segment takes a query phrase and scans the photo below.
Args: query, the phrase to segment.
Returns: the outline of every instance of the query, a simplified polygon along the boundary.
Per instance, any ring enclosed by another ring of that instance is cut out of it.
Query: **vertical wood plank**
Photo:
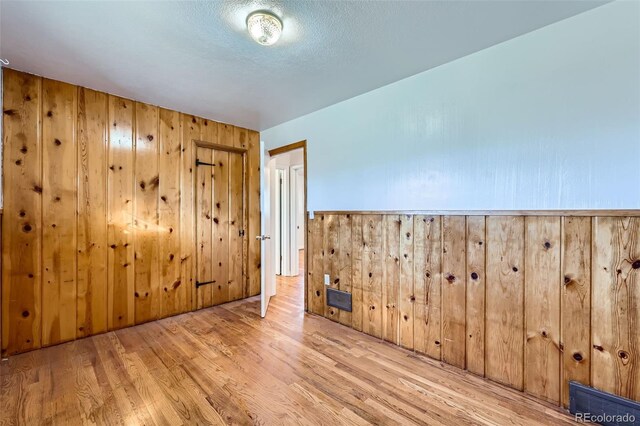
[[[340,254],[339,239],[340,232],[339,229],[339,217],[336,215],[325,215],[324,222],[324,242],[323,244],[325,252],[324,261],[324,274],[329,274],[330,280],[330,288],[339,289],[340,276],[339,275],[339,258]],[[329,306],[325,304],[325,317],[335,321],[339,320],[339,309]]]
[[[398,299],[400,290],[400,226],[401,221],[399,215],[385,215],[382,217],[383,225],[382,229],[384,264],[383,270],[382,305],[382,322],[383,326],[382,335],[383,339],[395,344],[399,344],[399,330],[400,324],[399,303]]]
[[[244,164],[243,155],[236,153],[229,153],[229,229],[229,294],[230,300],[237,300],[242,298],[244,293],[244,278],[243,269],[244,247],[244,237],[240,235],[240,231],[244,229],[243,219],[244,217],[244,207],[243,203],[244,199],[243,190]]]
[[[213,227],[214,237],[214,278],[216,282],[213,288],[214,305],[231,301],[231,276],[233,272],[229,263],[230,259],[229,252],[231,245],[229,229],[230,223],[230,195],[229,191],[231,178],[230,161],[230,153],[214,149],[214,163],[216,164],[214,174],[214,190],[215,214]],[[217,123],[218,143],[222,145],[232,147],[234,143],[234,126],[223,123]]]
[[[239,242],[241,246],[241,252],[236,260],[240,263],[241,277],[241,298],[248,297],[251,293],[251,284],[249,276],[249,248],[251,243],[248,238],[249,222],[249,191],[250,187],[249,182],[250,177],[249,164],[249,153],[245,151],[240,157],[241,173],[238,177],[242,208],[239,226]],[[248,149],[249,145],[249,138],[247,129],[240,129],[236,127],[234,130],[234,141],[238,144],[240,148]],[[303,304],[306,309],[307,303],[306,292]],[[306,283],[306,277],[303,276],[303,282]],[[304,226],[304,220],[302,224],[298,226]]]
[[[305,307],[305,312],[312,313],[312,307],[315,289],[313,283],[314,279],[313,262],[313,220],[309,218],[309,215],[305,215],[305,253],[304,251],[305,258],[305,267],[306,281],[307,283],[304,309]]]
[[[41,109],[41,78],[5,68],[3,72],[3,150],[4,198],[2,245],[3,260],[2,265],[2,354],[8,355],[41,347],[41,286],[42,282],[41,263],[41,225],[42,203],[41,149],[39,125],[42,118]]]
[[[218,150],[213,150],[213,157],[215,165],[214,170],[214,193],[213,197],[214,203],[213,234],[213,279],[216,283],[212,284],[213,296],[213,304],[216,305],[230,301],[230,290],[229,285],[230,281],[229,256],[229,250],[230,246],[229,235],[229,153]]]
[[[592,275],[592,353],[591,384],[595,388],[634,400],[640,400],[640,217],[594,217],[593,222]]]
[[[235,147],[234,130],[234,126],[229,124],[223,123],[218,123],[218,143],[225,146],[230,147]]]
[[[235,126],[233,126],[233,146],[238,148],[247,149],[248,147],[248,133],[247,129]]]
[[[229,185],[230,177],[229,154],[223,151],[214,150],[214,162],[216,165],[214,169],[214,217],[213,230],[214,252],[213,256],[214,262],[214,279],[216,282],[213,288],[213,295],[214,305],[226,302],[230,300],[230,278],[229,251],[230,247],[229,234]]]
[[[443,274],[442,289],[442,360],[460,368],[465,368],[466,316],[466,216],[443,216],[442,221],[443,249],[442,268]]]
[[[414,218],[410,215],[402,215],[400,218],[399,254],[400,264],[399,293],[398,297],[399,303],[399,341],[400,345],[408,349],[414,349],[414,303],[415,299],[414,288]]]
[[[78,211],[77,228],[78,248],[77,261],[78,265],[77,280],[78,301],[77,306],[77,326],[76,337],[84,337],[107,331],[107,206],[107,132],[108,120],[107,95],[87,89],[78,88],[78,128],[77,132],[78,142],[77,153],[78,175]]]
[[[561,238],[560,218],[549,216],[531,216],[525,218],[525,331],[524,390],[537,397],[557,404],[560,400],[560,257]]]
[[[196,189],[194,194],[196,198],[196,215],[201,216],[196,221],[196,277],[196,281],[205,282],[213,279],[213,268],[215,247],[213,243],[215,236],[212,222],[215,210],[214,203],[214,194],[215,166],[197,166],[194,170],[196,174]],[[200,140],[209,143],[219,143],[219,133],[220,124],[203,118],[200,127]],[[203,285],[198,289],[194,289],[198,307],[211,307],[214,303],[214,291],[219,282]],[[209,163],[215,163],[215,151],[209,148],[195,147],[196,154],[204,152],[202,161]],[[202,229],[198,228],[199,223],[203,224]],[[203,167],[207,170],[200,170]]]
[[[77,87],[43,78],[42,98],[44,115],[42,125],[43,180],[42,231],[42,264],[43,276],[42,297],[45,302],[42,306],[42,342],[44,346],[75,339],[76,334],[77,284],[76,246],[77,240],[76,217],[77,190],[76,179],[76,139],[75,135],[77,115]]]
[[[416,270],[414,274],[416,299],[414,309],[415,318],[414,331],[414,344],[415,350],[435,359],[441,359],[441,301],[442,253],[441,216],[418,216],[414,222],[414,266]]]
[[[134,256],[135,284],[135,322],[140,323],[159,318],[161,309],[158,251],[159,224],[158,219],[158,189],[160,176],[158,167],[159,147],[158,127],[159,112],[157,107],[141,103],[136,103],[136,121],[135,131],[136,135],[134,169],[135,179],[134,224],[135,252]]]
[[[207,282],[213,280],[213,260],[214,252],[212,224],[213,218],[213,177],[215,173],[215,166],[200,165],[195,167],[196,173],[196,235],[197,241],[196,248],[197,282]],[[212,306],[213,302],[212,295],[212,288],[220,283],[215,282],[196,288],[196,304],[198,309]],[[213,150],[208,148],[196,147],[196,157],[199,161],[207,163],[213,163]]]
[[[202,118],[201,120],[200,133],[200,140],[205,142],[212,143],[219,143],[218,134],[220,123]]]
[[[485,216],[467,216],[466,249],[466,275],[467,279],[466,300],[466,368],[473,373],[483,376],[484,372],[485,342],[485,264]]]
[[[415,297],[414,308],[414,349],[419,352],[425,353],[425,328],[426,323],[425,314],[426,293],[425,295],[427,273],[428,273],[426,261],[426,247],[427,239],[426,237],[428,217],[423,215],[414,215],[414,235],[413,239],[414,261],[414,293]]]
[[[352,216],[351,240],[352,238],[352,268],[351,272],[352,292],[352,328],[359,331],[363,331],[363,313],[364,309],[363,298],[363,215],[356,214]]]
[[[340,278],[339,289],[352,294],[352,216],[349,214],[343,214],[339,216],[339,244],[338,273]],[[352,323],[352,313],[344,310],[339,310],[339,323],[350,327]],[[353,309],[353,296],[352,298],[352,311]]]
[[[158,189],[160,198],[158,211],[159,215],[159,250],[158,255],[160,266],[160,284],[162,296],[161,312],[163,317],[185,312],[188,308],[187,301],[187,285],[182,281],[180,259],[180,167],[181,145],[181,118],[179,113],[164,109],[160,109],[159,116],[159,142],[160,146],[159,167],[160,176]]]
[[[233,254],[233,259],[230,263],[232,266],[231,270],[235,271],[234,276],[240,271],[240,278],[236,278],[237,282],[232,285],[232,294],[235,288],[235,299],[246,297],[250,294],[250,286],[247,266],[248,254],[248,245],[247,236],[236,233],[230,238],[231,242],[232,252],[235,252],[234,246],[238,246],[239,252]],[[238,206],[241,208],[238,218],[235,222],[237,232],[243,231],[246,235],[248,224],[248,200],[245,185],[248,185],[248,181],[245,181],[247,163],[248,159],[246,155],[242,155],[239,162],[231,171],[231,176],[236,175],[236,180],[231,179],[231,183],[235,182],[235,189],[240,198]],[[237,148],[248,149],[248,130],[237,126],[233,126],[233,146]],[[231,163],[235,161],[230,157]],[[238,171],[241,170],[240,175]]]
[[[261,256],[260,251],[260,242],[254,238],[256,236],[261,235],[260,222],[260,145],[259,133],[254,131],[248,131],[247,173],[248,211],[248,250],[247,269],[249,285],[249,292],[248,296],[253,296],[260,293]]]
[[[524,302],[524,279],[523,274],[524,252],[524,218],[512,216],[488,216],[486,220],[487,242],[486,254],[488,261],[486,273],[486,316],[485,331],[486,335],[485,360],[486,377],[520,390],[523,390]]]
[[[117,329],[134,324],[134,278],[133,215],[133,158],[134,102],[113,96],[109,96],[109,147],[108,162],[109,166],[108,181],[108,243],[110,248],[108,253],[108,329]]]
[[[250,293],[250,284],[248,275],[248,243],[246,234],[248,226],[248,181],[244,179],[249,176],[246,171],[248,160],[247,155],[239,155],[239,164],[236,159],[235,167],[231,171],[231,176],[235,175],[235,179],[230,182],[235,183],[234,192],[239,195],[238,207],[240,207],[239,215],[235,221],[237,233],[233,237],[231,245],[233,253],[234,241],[239,251],[233,254],[233,261],[230,263],[236,275],[240,272],[240,277],[235,279],[239,282],[234,283],[233,288],[239,287],[236,291],[236,299],[247,297]],[[233,126],[233,146],[237,148],[248,149],[248,131],[244,128]],[[238,235],[240,231],[244,231],[242,235]]]
[[[312,247],[311,267],[313,271],[312,279],[310,283],[313,289],[313,293],[310,305],[311,312],[318,315],[324,315],[325,297],[325,291],[323,282],[324,266],[324,248],[323,244],[324,238],[324,215],[314,217],[309,226],[312,233],[309,240]]]
[[[194,116],[182,115],[181,167],[180,202],[180,245],[181,283],[187,288],[186,301],[187,305],[185,310],[191,310],[196,309],[195,284],[195,247],[196,243],[194,213],[194,193],[195,165],[194,140],[199,140],[201,136],[201,130],[202,120]]]
[[[562,406],[569,407],[569,381],[576,381],[585,385],[590,386],[591,347],[590,343],[591,297],[591,217],[562,217],[562,270],[563,284],[561,294],[561,332],[562,366],[563,381],[562,386]]]
[[[382,286],[382,261],[384,257],[382,253],[382,215],[365,215],[363,218],[363,260],[362,264],[363,274],[363,303],[366,314],[363,314],[363,332],[379,338],[382,338],[382,316],[381,312]]]

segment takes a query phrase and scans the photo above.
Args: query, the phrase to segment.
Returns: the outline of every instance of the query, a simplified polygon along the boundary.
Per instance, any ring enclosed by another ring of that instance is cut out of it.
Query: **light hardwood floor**
[[[259,297],[185,314],[12,357],[0,365],[0,424],[260,424],[269,425],[292,424],[328,425],[343,424],[427,424],[432,425],[499,424],[571,424],[573,419],[556,408],[468,373],[391,345],[323,318],[303,313],[303,286],[300,278],[278,279],[278,295],[272,299],[266,320],[259,318]]]

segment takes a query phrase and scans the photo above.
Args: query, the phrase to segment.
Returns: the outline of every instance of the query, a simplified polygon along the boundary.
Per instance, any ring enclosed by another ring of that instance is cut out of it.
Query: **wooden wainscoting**
[[[233,268],[234,273],[241,276],[242,286],[233,278],[234,291],[216,303],[259,294],[260,244],[249,236],[260,234],[259,187],[259,133],[250,130],[181,113],[5,68],[3,72],[4,84],[4,190],[2,294],[2,354],[8,355],[132,325],[210,305],[207,301],[197,306],[195,286],[196,276],[194,190],[196,143],[201,142],[245,153],[235,169],[244,171],[244,188],[230,188],[244,199],[243,269]],[[238,233],[239,223],[229,224],[230,232]],[[217,261],[238,264],[236,259],[222,259]]]
[[[308,225],[308,310],[361,331],[512,387],[547,401],[568,406],[568,381],[574,380],[633,400],[640,400],[640,213],[630,216],[590,216],[573,212],[555,215],[531,212],[520,215],[496,214],[415,214],[360,212],[317,212]],[[324,274],[330,274],[330,286],[352,293],[353,312],[349,313],[325,305]]]

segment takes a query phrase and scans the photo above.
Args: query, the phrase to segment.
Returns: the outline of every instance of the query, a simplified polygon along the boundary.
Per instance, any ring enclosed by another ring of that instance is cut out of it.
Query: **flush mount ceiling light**
[[[247,19],[247,29],[253,39],[259,44],[267,46],[272,45],[278,41],[282,32],[282,23],[280,19],[271,13],[263,11],[258,11],[249,15]]]

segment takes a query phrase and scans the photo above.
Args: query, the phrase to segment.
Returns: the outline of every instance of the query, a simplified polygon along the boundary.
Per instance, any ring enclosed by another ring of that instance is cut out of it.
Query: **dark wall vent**
[[[611,425],[615,426],[640,425],[640,403],[595,389],[576,382],[570,382],[569,386],[570,400],[570,413],[573,414],[578,422],[591,423],[595,423],[607,426]]]
[[[327,296],[327,305],[346,311],[351,312],[352,310],[352,297],[351,293],[346,292],[338,290],[331,288],[327,288],[326,294]]]

